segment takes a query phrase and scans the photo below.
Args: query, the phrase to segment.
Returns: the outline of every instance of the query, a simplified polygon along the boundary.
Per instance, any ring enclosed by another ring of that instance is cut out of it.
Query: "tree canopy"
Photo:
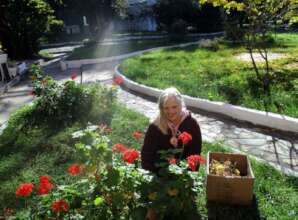
[[[56,19],[53,10],[48,2],[41,0],[1,0],[0,7],[0,40],[4,51],[8,53],[11,58],[22,58],[29,57],[36,53],[38,49],[38,40],[43,34],[51,31],[54,26],[62,26],[63,22]]]

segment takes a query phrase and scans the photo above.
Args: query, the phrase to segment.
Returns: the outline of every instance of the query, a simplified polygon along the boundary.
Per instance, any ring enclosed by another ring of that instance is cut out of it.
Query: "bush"
[[[97,123],[101,122],[109,124],[113,113],[115,97],[115,89],[107,89],[99,84],[85,85],[77,84],[74,80],[59,84],[49,76],[43,76],[42,72],[35,67],[33,67],[32,75],[33,81],[34,93],[38,98],[34,103],[34,117],[32,123],[34,124],[45,123],[52,127],[64,127],[78,121],[85,124],[89,122],[97,124]],[[73,79],[75,79],[76,75],[72,75]]]

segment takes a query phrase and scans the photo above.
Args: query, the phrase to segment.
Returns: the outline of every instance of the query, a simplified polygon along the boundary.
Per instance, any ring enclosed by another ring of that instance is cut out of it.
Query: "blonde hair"
[[[180,107],[185,107],[185,105],[181,94],[176,88],[172,87],[165,89],[160,95],[158,100],[158,104],[159,112],[155,119],[153,120],[153,124],[154,124],[160,129],[163,134],[168,134],[168,128],[167,119],[163,111],[164,105],[168,99],[174,97],[178,104],[182,106]]]

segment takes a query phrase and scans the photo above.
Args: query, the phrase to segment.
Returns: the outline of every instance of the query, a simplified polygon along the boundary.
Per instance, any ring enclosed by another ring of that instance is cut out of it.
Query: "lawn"
[[[135,81],[146,85],[163,89],[170,86],[175,86],[183,93],[191,96],[203,98],[215,101],[220,101],[255,109],[264,110],[262,90],[260,83],[257,80],[251,62],[247,62],[237,59],[236,56],[247,51],[244,47],[237,45],[232,45],[223,41],[219,40],[204,44],[191,46],[184,48],[166,49],[148,53],[132,58],[126,60],[121,64],[120,69],[124,75]],[[272,87],[271,88],[273,104],[269,107],[269,111],[283,114],[298,118],[298,33],[282,33],[273,35],[273,39],[269,47],[269,52],[282,54],[286,55],[282,58],[269,61],[270,66]]]
[[[103,45],[95,43],[78,48],[73,51],[67,59],[67,60],[88,59],[108,57],[120,55],[133,52],[152,48],[156,47],[167,46],[173,45],[179,43],[183,43],[195,41],[198,38],[190,37],[186,37],[179,39],[167,39],[169,38],[162,39],[140,40],[135,40],[120,42],[113,44]]]
[[[141,149],[141,144],[132,137],[134,131],[145,132],[149,122],[148,118],[111,101],[114,88],[110,91],[96,85],[82,86],[76,86],[72,83],[67,83],[61,91],[71,93],[65,96],[70,98],[67,107],[48,108],[55,111],[53,116],[46,115],[53,113],[52,111],[43,111],[39,108],[41,104],[48,101],[45,95],[44,100],[32,105],[24,107],[10,118],[8,126],[0,136],[1,161],[0,166],[0,206],[1,210],[8,208],[13,208],[15,214],[20,217],[10,219],[29,219],[28,210],[21,209],[26,205],[21,198],[15,198],[15,188],[22,182],[38,181],[39,175],[50,175],[55,186],[69,179],[66,172],[68,166],[76,161],[84,162],[75,152],[76,145],[72,137],[72,133],[87,126],[89,121],[95,124],[105,123],[112,129],[108,136],[111,141],[108,146],[118,143],[137,149]],[[197,198],[197,213],[204,219],[296,219],[298,212],[298,195],[297,190],[298,178],[286,176],[266,165],[252,159],[252,167],[255,175],[254,200],[252,206],[230,206],[206,202],[205,185]],[[231,151],[229,147],[218,144],[203,143],[203,153],[205,157],[208,151],[215,151],[224,152]],[[95,104],[88,108],[84,114],[77,114],[79,104],[73,105],[76,100],[80,100],[82,107],[88,104],[85,99],[89,100],[90,93]],[[80,211],[80,207],[89,202],[94,203],[84,196],[81,204],[75,199],[70,205],[71,209]],[[205,180],[205,167],[201,166],[199,174]],[[67,112],[64,119],[59,117],[61,108]],[[37,114],[40,120],[32,120]],[[61,100],[60,95],[53,99]],[[68,190],[69,195],[76,192]],[[53,89],[53,85],[48,81],[49,86]],[[43,197],[48,200],[54,197]],[[108,183],[109,179],[102,179]],[[109,200],[105,200],[108,206]],[[97,113],[96,116],[90,113]],[[84,93],[83,97],[79,93]]]

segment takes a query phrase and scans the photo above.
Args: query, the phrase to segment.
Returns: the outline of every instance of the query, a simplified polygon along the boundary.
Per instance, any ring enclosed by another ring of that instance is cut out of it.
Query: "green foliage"
[[[147,126],[148,122],[149,122],[147,118],[141,117],[141,114],[127,109],[123,106],[119,104],[116,111],[111,123],[112,133],[110,134],[110,138],[112,142],[112,144],[121,143],[127,146],[128,146],[132,147],[136,149],[140,149],[139,141],[134,140],[132,137],[133,132],[137,131],[144,132]]]
[[[121,153],[115,152],[113,156],[109,139],[98,126],[89,126],[85,129],[73,132],[73,138],[76,138],[75,150],[81,160],[80,170],[71,177],[66,177],[62,183],[58,183],[46,194],[42,196],[39,195],[35,196],[35,190],[30,198],[24,198],[27,200],[25,208],[30,215],[35,218],[51,218],[56,217],[75,218],[80,215],[82,219],[97,219],[104,216],[104,219],[128,219],[132,212],[136,209],[142,207],[153,207],[158,211],[161,218],[166,214],[173,214],[171,210],[175,209],[175,217],[183,211],[186,212],[193,209],[196,194],[202,186],[202,178],[198,177],[197,172],[193,172],[189,171],[187,163],[182,161],[179,165],[162,166],[164,170],[163,176],[159,178],[153,174],[140,168],[139,154],[131,161],[124,161],[123,157],[127,153]],[[65,212],[55,213],[52,204],[62,198],[70,205]],[[34,173],[40,173],[40,168],[37,172],[36,167],[23,173],[24,176],[36,185],[40,184],[36,178]],[[28,216],[24,213],[20,213],[22,220]],[[152,193],[158,194],[158,197],[152,197]],[[171,201],[167,206],[166,201]]]
[[[93,123],[97,123],[100,121],[104,123],[108,123],[113,113],[113,108],[115,96],[115,91],[112,89],[108,89],[97,84],[89,85],[79,85],[74,82],[76,81],[67,81],[61,85],[48,76],[43,76],[42,72],[38,68],[33,66],[32,69],[32,73],[34,92],[38,98],[34,103],[35,107],[34,112],[34,118],[32,118],[32,124],[41,123],[46,123],[51,126],[55,127],[59,126],[59,127],[68,125],[78,121],[85,124],[89,122]]]
[[[114,95],[116,91],[95,85],[87,85],[80,90],[72,83],[64,88],[71,89],[73,94],[77,97],[88,100],[91,104],[91,108],[82,113],[78,110],[82,115],[74,120],[70,120],[65,123],[61,121],[56,121],[57,125],[51,122],[51,120],[58,120],[56,116],[61,110],[54,110],[53,116],[45,113],[38,104],[46,103],[55,105],[63,102],[52,99],[44,92],[53,94],[58,89],[63,88],[63,85],[59,85],[51,79],[45,77],[38,67],[33,67],[31,70],[34,83],[40,98],[31,105],[28,105],[21,108],[11,116],[6,127],[0,137],[0,147],[1,155],[0,172],[1,176],[0,181],[0,209],[7,207],[12,207],[19,208],[24,206],[23,201],[17,199],[15,195],[16,188],[20,182],[28,182],[32,181],[37,182],[38,176],[46,174],[53,175],[57,183],[65,178],[64,173],[69,163],[75,159],[79,160],[77,156],[74,152],[75,141],[72,137],[72,133],[86,126],[87,122],[104,123],[110,123],[114,111]],[[19,211],[17,219],[29,219],[25,216],[31,213]],[[68,109],[62,108],[66,111],[75,114],[71,107],[75,109],[80,106],[71,105]],[[68,120],[68,117],[64,118],[61,112],[59,120]],[[49,84],[43,85],[42,80],[48,80]],[[61,95],[51,97],[60,99]],[[78,92],[84,92],[83,96]],[[64,101],[72,98],[67,97]],[[68,127],[64,127],[67,123]]]
[[[271,106],[273,105],[272,88],[273,87],[271,78],[272,74],[268,59],[268,48],[271,39],[270,32],[274,31],[275,28],[282,24],[292,24],[297,21],[298,15],[297,8],[298,4],[296,0],[287,0],[283,1],[277,0],[269,0],[265,1],[259,0],[245,0],[240,2],[234,1],[208,0],[198,0],[202,4],[210,3],[215,7],[222,7],[228,15],[232,12],[241,12],[241,14],[236,14],[235,19],[239,21],[239,26],[235,28],[237,34],[243,35],[244,40],[240,39],[247,49],[251,57],[252,64],[258,81],[260,85],[260,90],[262,93],[262,102],[263,102],[265,111],[269,111]],[[256,51],[265,63],[266,68],[265,68],[257,63],[253,56]],[[228,34],[236,34],[231,32],[228,29]],[[239,31],[239,27],[240,27],[243,32]],[[245,25],[243,25],[244,19],[245,21]],[[228,24],[227,28],[231,28]]]
[[[158,0],[154,8],[154,12],[156,20],[160,30],[165,30],[171,33],[176,34],[182,34],[186,33],[187,27],[189,26],[201,32],[211,32],[217,31],[221,29],[220,20],[220,15],[219,10],[209,7],[200,6],[197,1],[189,0]]]
[[[0,28],[0,40],[4,50],[8,53],[9,57],[14,58],[24,58],[29,57],[35,54],[38,50],[38,39],[48,32],[53,32],[54,25],[56,30],[62,27],[63,24],[62,21],[58,21],[54,16],[54,12],[48,2],[43,0],[27,0],[19,1],[5,0],[0,2],[0,21],[1,19]]]

